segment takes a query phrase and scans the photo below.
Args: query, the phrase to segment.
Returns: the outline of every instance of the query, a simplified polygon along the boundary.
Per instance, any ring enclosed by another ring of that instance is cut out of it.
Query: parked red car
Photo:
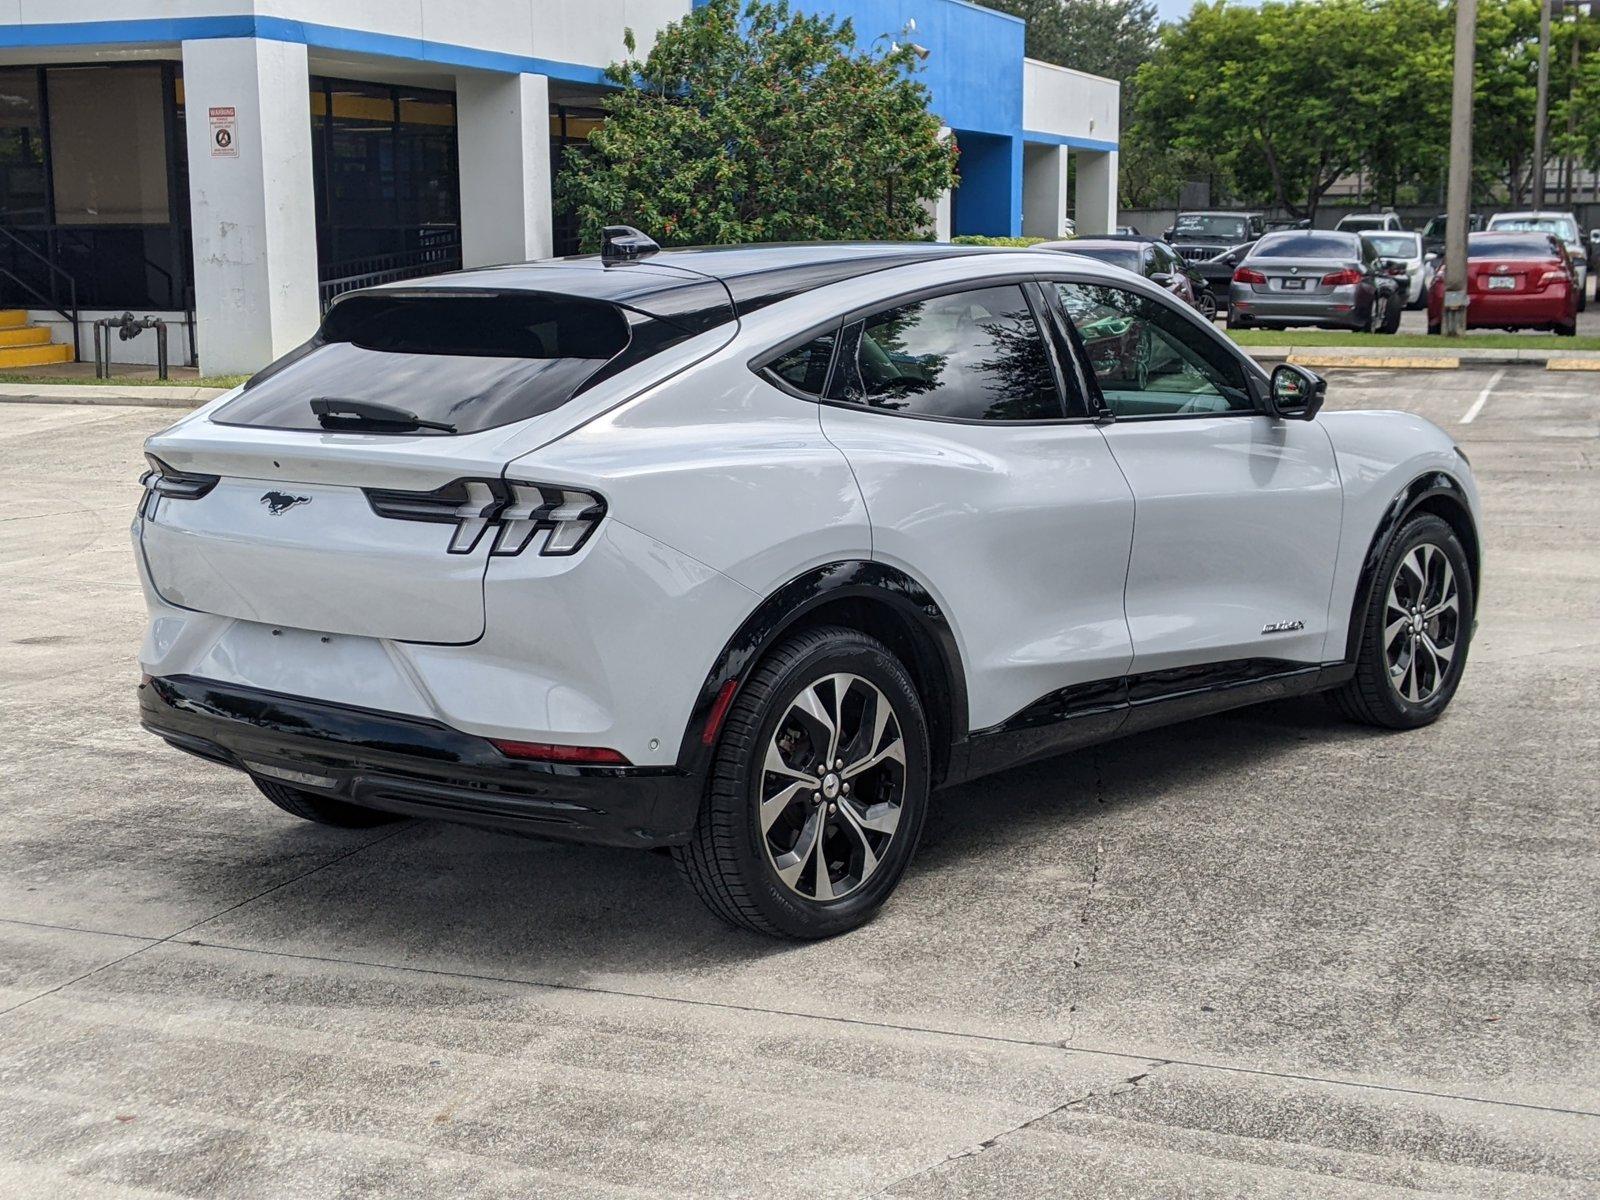
[[[1564,245],[1548,234],[1482,232],[1468,235],[1468,327],[1529,328],[1551,329],[1562,335],[1576,335],[1578,304],[1577,276]],[[1436,274],[1428,295],[1428,332],[1440,333],[1444,298],[1444,271]]]

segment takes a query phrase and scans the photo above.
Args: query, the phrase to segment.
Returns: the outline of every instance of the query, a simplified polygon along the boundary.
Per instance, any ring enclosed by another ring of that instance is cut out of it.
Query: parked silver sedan
[[[1384,259],[1368,236],[1342,232],[1295,230],[1264,235],[1238,266],[1229,287],[1228,328],[1233,329],[1265,326],[1284,327],[1304,324],[1393,334],[1398,327],[1405,300],[1400,284],[1389,272],[1402,269],[1397,263]]]

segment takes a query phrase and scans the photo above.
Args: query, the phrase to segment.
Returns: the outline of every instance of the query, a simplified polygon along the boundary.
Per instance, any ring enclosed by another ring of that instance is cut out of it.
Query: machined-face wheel
[[[1384,611],[1383,645],[1390,683],[1400,697],[1411,704],[1421,704],[1435,695],[1447,680],[1456,656],[1461,630],[1461,603],[1455,572],[1442,548],[1424,541],[1410,549],[1400,561],[1391,580]]]
[[[873,878],[900,825],[906,785],[906,743],[893,704],[879,687],[859,675],[833,672],[803,687],[790,703],[766,747],[761,778],[759,823],[768,859],[783,885],[807,900],[823,902],[845,898]]]

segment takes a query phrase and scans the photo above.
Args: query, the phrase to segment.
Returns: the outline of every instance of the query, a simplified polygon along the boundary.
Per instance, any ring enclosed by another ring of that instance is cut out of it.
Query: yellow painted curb
[[[1293,364],[1327,369],[1338,368],[1427,369],[1457,369],[1460,365],[1460,358],[1451,357],[1362,356],[1339,356],[1308,354],[1291,354],[1287,360]]]
[[[1554,371],[1571,371],[1600,372],[1600,360],[1593,359],[1561,358],[1552,358],[1546,361],[1546,369]]]

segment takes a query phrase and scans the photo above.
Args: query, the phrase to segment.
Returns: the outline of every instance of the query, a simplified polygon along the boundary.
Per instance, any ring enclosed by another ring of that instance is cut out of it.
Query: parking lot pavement
[[[941,793],[916,864],[883,915],[867,929],[823,944],[787,945],[726,929],[699,907],[661,856],[555,845],[425,822],[344,833],[290,820],[237,775],[171,751],[138,730],[133,690],[143,616],[127,538],[142,439],[171,415],[143,409],[0,405],[0,612],[0,1196],[1164,1196],[1595,1196],[1600,1190],[1600,821],[1596,820],[1600,683],[1600,389],[1592,378],[1513,369],[1412,374],[1335,373],[1329,407],[1409,407],[1453,432],[1478,469],[1486,501],[1487,578],[1470,668],[1449,716],[1426,731],[1386,736],[1339,722],[1313,698],[1210,717]]]

